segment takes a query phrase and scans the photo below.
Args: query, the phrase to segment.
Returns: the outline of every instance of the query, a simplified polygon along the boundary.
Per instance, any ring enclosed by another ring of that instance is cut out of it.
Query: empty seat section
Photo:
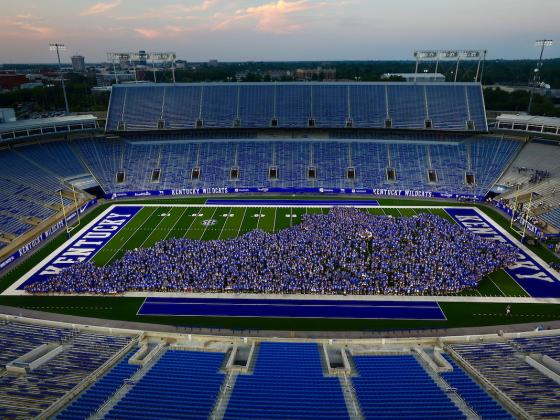
[[[313,108],[312,117],[315,121],[315,127],[337,127],[341,128],[345,127],[347,117],[349,116],[348,107],[348,87],[345,85],[333,85],[326,84],[322,85],[312,85],[312,106]]]
[[[472,367],[481,375],[507,395],[530,415],[536,418],[560,418],[560,407],[558,403],[560,399],[560,386],[551,379],[524,361],[524,355],[520,350],[507,341],[502,343],[462,344],[454,344],[450,346]]]
[[[272,118],[275,116],[275,85],[269,84],[248,84],[242,86],[239,90],[239,112],[240,126],[246,128],[257,128],[270,127]]]
[[[113,131],[118,130],[119,121],[121,121],[123,116],[124,110],[125,99],[127,90],[126,86],[113,85],[111,91],[106,128]]]
[[[292,84],[290,85],[282,85],[276,88],[276,110],[278,121],[278,126],[284,128],[308,127],[308,119],[312,117],[311,112],[311,86],[307,84]]]
[[[200,352],[194,351],[168,350],[157,362],[109,412],[105,419],[155,419],[159,418],[174,419],[207,419],[212,411],[224,379],[224,374],[219,372],[224,357],[224,353]]]
[[[202,110],[201,115],[203,122],[205,128],[231,128],[237,115],[237,104],[238,88],[234,85],[222,85],[216,84],[214,85],[205,85],[202,89]]]
[[[127,129],[157,129],[157,122],[162,118],[163,99],[165,88],[158,86],[140,86],[135,85],[127,88],[123,118]]]
[[[484,99],[481,85],[470,85],[466,87],[471,119],[474,122],[476,131],[487,131],[488,127],[487,128],[486,112],[484,104]]]
[[[224,416],[225,420],[250,419],[332,419],[341,420],[349,417],[343,394],[337,377],[324,377],[318,345],[314,343],[264,343],[260,344],[253,374],[240,374],[237,378]]]
[[[174,129],[191,128],[196,128],[196,122],[200,115],[201,107],[202,89],[201,85],[181,85],[179,86],[167,87],[165,90],[165,100],[163,110],[163,117],[166,128]]]
[[[385,85],[349,85],[350,109],[350,115],[353,121],[353,126],[359,128],[383,128],[387,117],[386,89]]]
[[[454,419],[466,418],[460,410],[434,381],[412,355],[389,355],[385,356],[354,356],[353,359],[359,375],[351,379],[363,414],[365,419]]]
[[[140,365],[132,365],[127,362],[137,350],[131,352],[91,386],[84,391],[61,412],[56,417],[57,420],[70,420],[89,417],[97,411],[119,388],[123,386],[125,380],[130,378],[139,369]]]
[[[465,86],[461,85],[454,85],[450,86],[446,85],[435,84],[431,86],[427,85],[425,86],[428,109],[428,117],[432,122],[432,128],[436,129],[453,130],[465,130],[468,119],[469,121],[470,113],[467,104],[467,91]]]
[[[393,128],[412,129],[423,129],[426,118],[426,105],[423,85],[389,84],[387,87],[387,94],[389,114],[389,118],[391,118]]]

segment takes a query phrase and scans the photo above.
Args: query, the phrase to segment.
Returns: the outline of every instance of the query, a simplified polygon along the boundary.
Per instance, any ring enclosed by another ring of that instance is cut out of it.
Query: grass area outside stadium
[[[480,303],[442,302],[441,306],[447,316],[447,321],[357,320],[317,319],[286,319],[254,318],[240,319],[209,317],[167,317],[135,316],[144,299],[123,297],[90,297],[0,296],[0,304],[67,314],[110,319],[217,328],[304,330],[361,330],[473,326],[507,324],[527,322],[543,322],[560,318],[560,305],[530,304],[513,303],[511,315],[505,317],[505,303]],[[98,264],[107,264],[121,257],[126,249],[152,246],[159,240],[171,237],[183,237],[206,240],[231,238],[257,228],[272,232],[294,225],[305,212],[327,212],[328,208],[310,207],[306,208],[236,207],[204,207],[204,198],[190,198],[131,201],[135,204],[147,203],[152,205],[158,203],[162,206],[143,208],[138,215],[95,256],[94,261]],[[522,296],[527,294],[505,272],[500,271],[481,281],[477,289],[462,292],[466,296]],[[379,199],[380,205],[390,208],[369,208],[370,213],[396,216],[412,216],[420,211],[417,206],[464,206],[464,203],[451,203],[436,201]],[[65,235],[61,234],[1,279],[0,290],[5,289],[65,241]],[[511,233],[508,222],[496,210],[482,206],[476,206]],[[106,209],[111,202],[97,207],[83,218],[82,224],[86,224]],[[554,261],[554,256],[542,247],[532,247],[533,251],[548,262]],[[442,208],[429,211],[444,217],[449,217]],[[185,204],[198,205],[191,207],[174,207],[173,204]],[[204,220],[214,222],[203,225]],[[389,206],[406,206],[401,209]]]

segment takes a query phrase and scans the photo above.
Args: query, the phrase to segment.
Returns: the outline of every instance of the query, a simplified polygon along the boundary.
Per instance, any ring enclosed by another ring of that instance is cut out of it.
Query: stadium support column
[[[531,112],[532,104],[535,90],[540,80],[540,76],[542,65],[543,65],[542,60],[545,48],[553,45],[553,41],[548,39],[543,39],[535,41],[535,46],[539,47],[541,48],[540,53],[539,59],[537,64],[537,68],[534,69],[534,73],[533,77],[532,84],[530,91],[530,95],[527,114],[528,113],[530,116]]]
[[[65,50],[65,46],[64,44],[54,43],[49,44],[51,52],[52,51],[56,51],[58,60],[59,73],[62,87],[65,104],[65,114],[69,116],[69,107],[67,97],[62,69],[60,57],[60,50]]]

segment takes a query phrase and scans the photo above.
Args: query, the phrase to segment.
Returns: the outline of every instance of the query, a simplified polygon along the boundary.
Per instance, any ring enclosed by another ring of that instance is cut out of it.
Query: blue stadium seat
[[[113,85],[108,117],[107,130],[114,131],[118,130],[120,121],[124,122],[126,130],[153,130],[157,128],[157,122],[161,117],[165,122],[165,128],[195,128],[198,118],[203,122],[201,126],[212,128],[232,128],[234,120],[239,120],[239,127],[250,128],[270,128],[273,117],[277,119],[277,127],[292,128],[308,128],[310,119],[315,121],[315,127],[344,128],[349,118],[354,128],[384,128],[386,119],[392,120],[391,128],[404,129],[422,129],[467,131],[467,121],[473,121],[476,131],[487,131],[487,127],[481,85],[472,83],[420,84],[394,83],[270,83],[256,84],[218,83],[168,85],[164,84]],[[432,120],[432,127],[425,127],[426,120]]]
[[[224,374],[219,372],[224,357],[224,353],[218,353],[176,350],[168,350],[146,374],[133,387],[116,405],[108,414],[106,419],[153,419],[157,418],[176,419],[207,419],[213,408],[224,379]]]
[[[412,355],[395,355],[379,356],[354,356],[353,360],[359,375],[351,379],[363,414],[366,419],[413,418],[418,419],[459,419],[465,417],[459,409],[431,378],[424,369]]]
[[[347,409],[338,378],[323,376],[318,344],[271,343],[265,342],[260,345],[253,374],[240,374],[237,378],[224,418],[228,420],[245,418],[260,419],[343,419],[348,417]]]
[[[452,365],[454,371],[442,373],[442,376],[450,386],[456,388],[458,393],[465,402],[483,419],[509,419],[513,420],[512,416],[477,383],[463,371],[461,367],[448,355],[444,355],[445,359]]]

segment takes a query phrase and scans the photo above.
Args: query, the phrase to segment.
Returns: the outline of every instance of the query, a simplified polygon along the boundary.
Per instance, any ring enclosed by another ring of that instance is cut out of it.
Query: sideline
[[[435,339],[443,337],[457,336],[466,337],[474,335],[509,333],[517,333],[533,331],[540,326],[544,327],[543,335],[547,334],[549,329],[560,329],[560,320],[536,322],[517,324],[471,327],[447,328],[396,329],[380,330],[354,331],[302,331],[246,329],[208,328],[189,327],[177,325],[166,325],[153,323],[111,320],[53,313],[0,305],[0,313],[34,319],[112,328],[128,329],[155,332],[220,336],[248,337],[262,339],[273,338],[296,339],[348,339],[397,338],[402,339],[431,338]]]

